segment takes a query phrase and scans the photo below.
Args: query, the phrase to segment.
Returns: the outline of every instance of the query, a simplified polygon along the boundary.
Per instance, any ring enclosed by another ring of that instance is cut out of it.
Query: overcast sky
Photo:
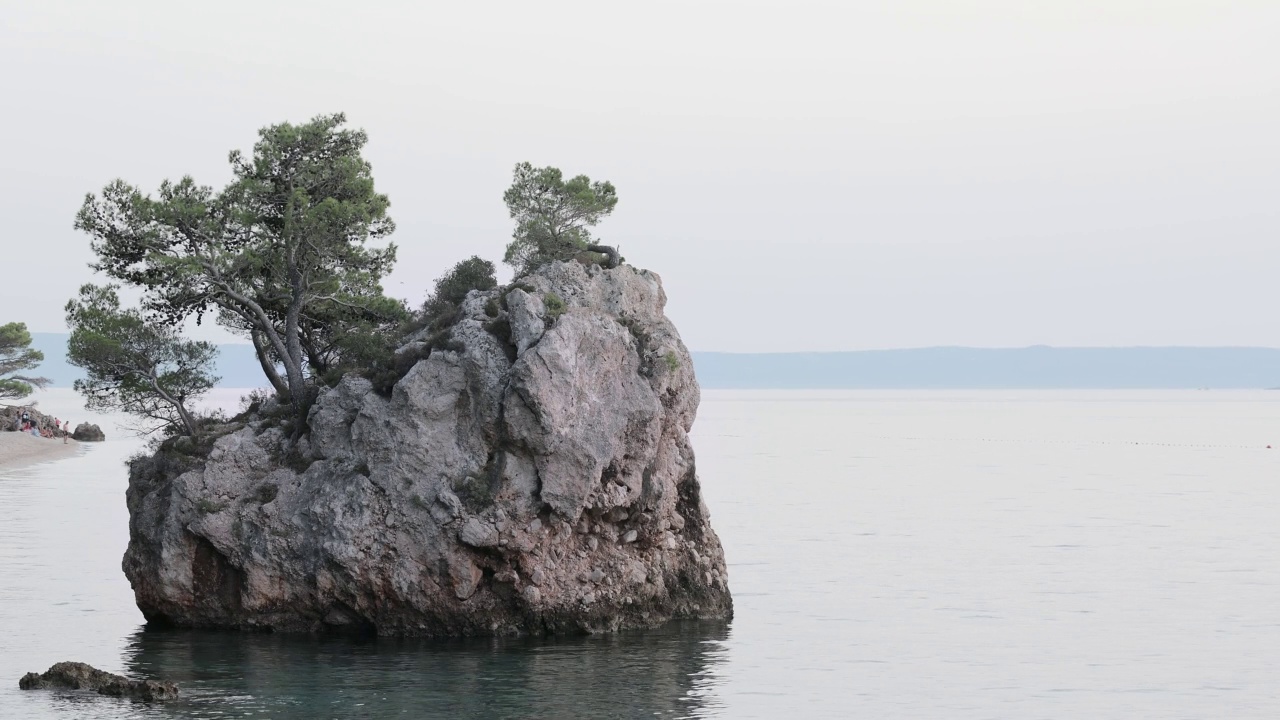
[[[227,151],[250,148],[262,125],[342,110],[371,136],[367,150],[379,188],[390,195],[400,259],[387,290],[417,303],[440,272],[471,253],[499,260],[511,228],[501,198],[515,162],[527,161],[614,182],[621,201],[597,235],[620,246],[630,262],[662,274],[672,317],[693,350],[754,351],[842,350],[928,346],[1280,345],[1280,1],[985,0],[532,2],[250,1],[0,0],[0,130],[6,143],[0,174],[0,321],[23,320],[35,331],[63,331],[62,305],[90,275],[88,240],[70,227],[84,195],[118,176],[149,189],[186,173],[215,186],[228,180]]]

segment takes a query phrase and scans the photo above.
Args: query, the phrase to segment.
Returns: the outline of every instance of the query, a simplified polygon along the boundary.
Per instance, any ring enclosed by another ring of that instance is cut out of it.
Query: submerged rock
[[[131,537],[123,564],[142,612],[150,622],[192,627],[317,631],[331,629],[429,636],[611,631],[654,626],[675,618],[728,618],[732,612],[724,557],[701,497],[689,436],[700,398],[691,358],[663,310],[666,299],[657,274],[556,262],[524,278],[512,288],[470,293],[446,340],[424,332],[405,344],[419,359],[385,398],[354,374],[320,395],[309,416],[310,434],[293,450],[266,412],[223,430],[204,457],[184,455],[171,447],[132,464],[128,497]]]
[[[105,440],[105,435],[97,424],[82,423],[75,428],[72,434],[72,438],[78,441],[85,442],[100,442]]]
[[[175,683],[151,680],[132,680],[122,676],[102,671],[84,663],[74,662],[59,662],[42,674],[29,672],[18,681],[21,690],[52,689],[76,689],[91,690],[103,695],[126,698],[149,702],[175,699],[178,695],[178,687]]]

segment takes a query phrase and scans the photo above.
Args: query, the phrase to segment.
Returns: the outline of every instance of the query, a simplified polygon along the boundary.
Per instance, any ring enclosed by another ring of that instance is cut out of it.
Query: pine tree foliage
[[[217,350],[211,343],[187,340],[173,327],[152,321],[137,310],[121,308],[116,286],[83,285],[77,298],[66,305],[66,321],[72,331],[68,343],[68,362],[85,370],[87,377],[76,381],[74,387],[86,398],[86,408],[92,410],[119,410],[139,418],[142,429],[178,431],[194,436],[200,433],[190,405],[215,385],[218,379],[211,373]]]
[[[37,368],[43,362],[44,356],[41,351],[30,348],[32,338],[25,324],[14,322],[0,326],[0,399],[19,399],[30,395],[35,389],[45,387],[51,382],[46,378],[29,375],[24,372]]]

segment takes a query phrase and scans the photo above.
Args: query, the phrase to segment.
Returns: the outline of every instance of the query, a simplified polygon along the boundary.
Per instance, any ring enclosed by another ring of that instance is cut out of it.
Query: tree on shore
[[[580,175],[565,181],[562,171],[553,167],[534,168],[529,162],[517,164],[513,174],[513,183],[503,196],[511,218],[516,221],[513,239],[507,247],[504,261],[513,266],[518,274],[527,272],[546,262],[571,259],[583,251],[605,254],[605,267],[616,267],[622,259],[614,247],[595,243],[589,230],[611,213],[618,201],[616,190],[610,182],[592,182],[588,176]]]
[[[300,126],[284,123],[263,128],[249,158],[234,150],[229,156],[234,180],[219,193],[188,178],[162,184],[155,198],[120,180],[107,185],[99,196],[89,195],[77,216],[76,227],[90,234],[98,260],[92,267],[110,277],[143,290],[143,310],[159,321],[173,323],[214,312],[221,323],[250,336],[269,381],[291,401],[297,419],[304,422],[310,399],[311,379],[335,362],[324,353],[341,349],[328,339],[363,331],[390,306],[379,283],[395,261],[395,246],[369,247],[366,242],[387,237],[394,229],[387,197],[375,191],[370,165],[360,154],[368,138],[363,131],[344,128],[344,115],[322,115]],[[284,373],[269,370],[278,362]]]
[[[15,322],[0,326],[0,399],[20,399],[29,395],[36,389],[45,387],[51,382],[47,378],[18,374],[25,371],[34,369],[40,365],[44,358],[42,351],[29,348],[32,338],[25,324]]]
[[[199,435],[199,427],[189,405],[214,386],[219,378],[212,375],[212,364],[217,351],[211,343],[186,340],[173,327],[151,321],[136,309],[121,309],[115,286],[83,285],[79,292],[79,299],[69,301],[66,307],[66,319],[71,331],[68,347],[68,362],[86,371],[87,378],[75,382],[74,388],[85,397],[87,410],[120,410],[140,418],[146,431],[179,429],[194,437]]]

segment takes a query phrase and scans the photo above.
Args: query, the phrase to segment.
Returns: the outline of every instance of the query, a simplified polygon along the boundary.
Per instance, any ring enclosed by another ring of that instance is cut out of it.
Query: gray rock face
[[[7,431],[19,431],[22,425],[22,415],[26,415],[31,424],[42,430],[46,429],[53,430],[59,427],[56,418],[38,411],[33,405],[20,405],[14,406],[0,405],[0,432]],[[65,428],[70,431],[69,425]]]
[[[123,676],[105,672],[83,663],[73,662],[59,662],[44,673],[29,672],[18,681],[21,690],[54,689],[79,689],[95,691],[100,694],[149,702],[175,699],[179,692],[176,683],[150,680],[131,680]]]
[[[129,498],[131,541],[123,562],[139,606],[149,621],[183,626],[310,631],[345,628],[383,634],[466,635],[611,631],[657,625],[674,618],[728,618],[732,612],[724,556],[701,499],[689,437],[700,397],[690,355],[663,311],[665,297],[657,274],[559,262],[521,279],[519,287],[469,294],[448,343],[415,364],[384,398],[365,379],[349,376],[319,397],[309,417],[310,433],[286,463],[285,433],[261,417],[227,427],[205,457],[185,457],[170,448],[132,465]],[[550,314],[545,300],[552,292],[563,301],[563,313]],[[405,349],[421,350],[426,331]]]
[[[72,438],[78,441],[85,442],[100,442],[105,440],[105,435],[101,429],[95,424],[82,423],[73,430]]]

